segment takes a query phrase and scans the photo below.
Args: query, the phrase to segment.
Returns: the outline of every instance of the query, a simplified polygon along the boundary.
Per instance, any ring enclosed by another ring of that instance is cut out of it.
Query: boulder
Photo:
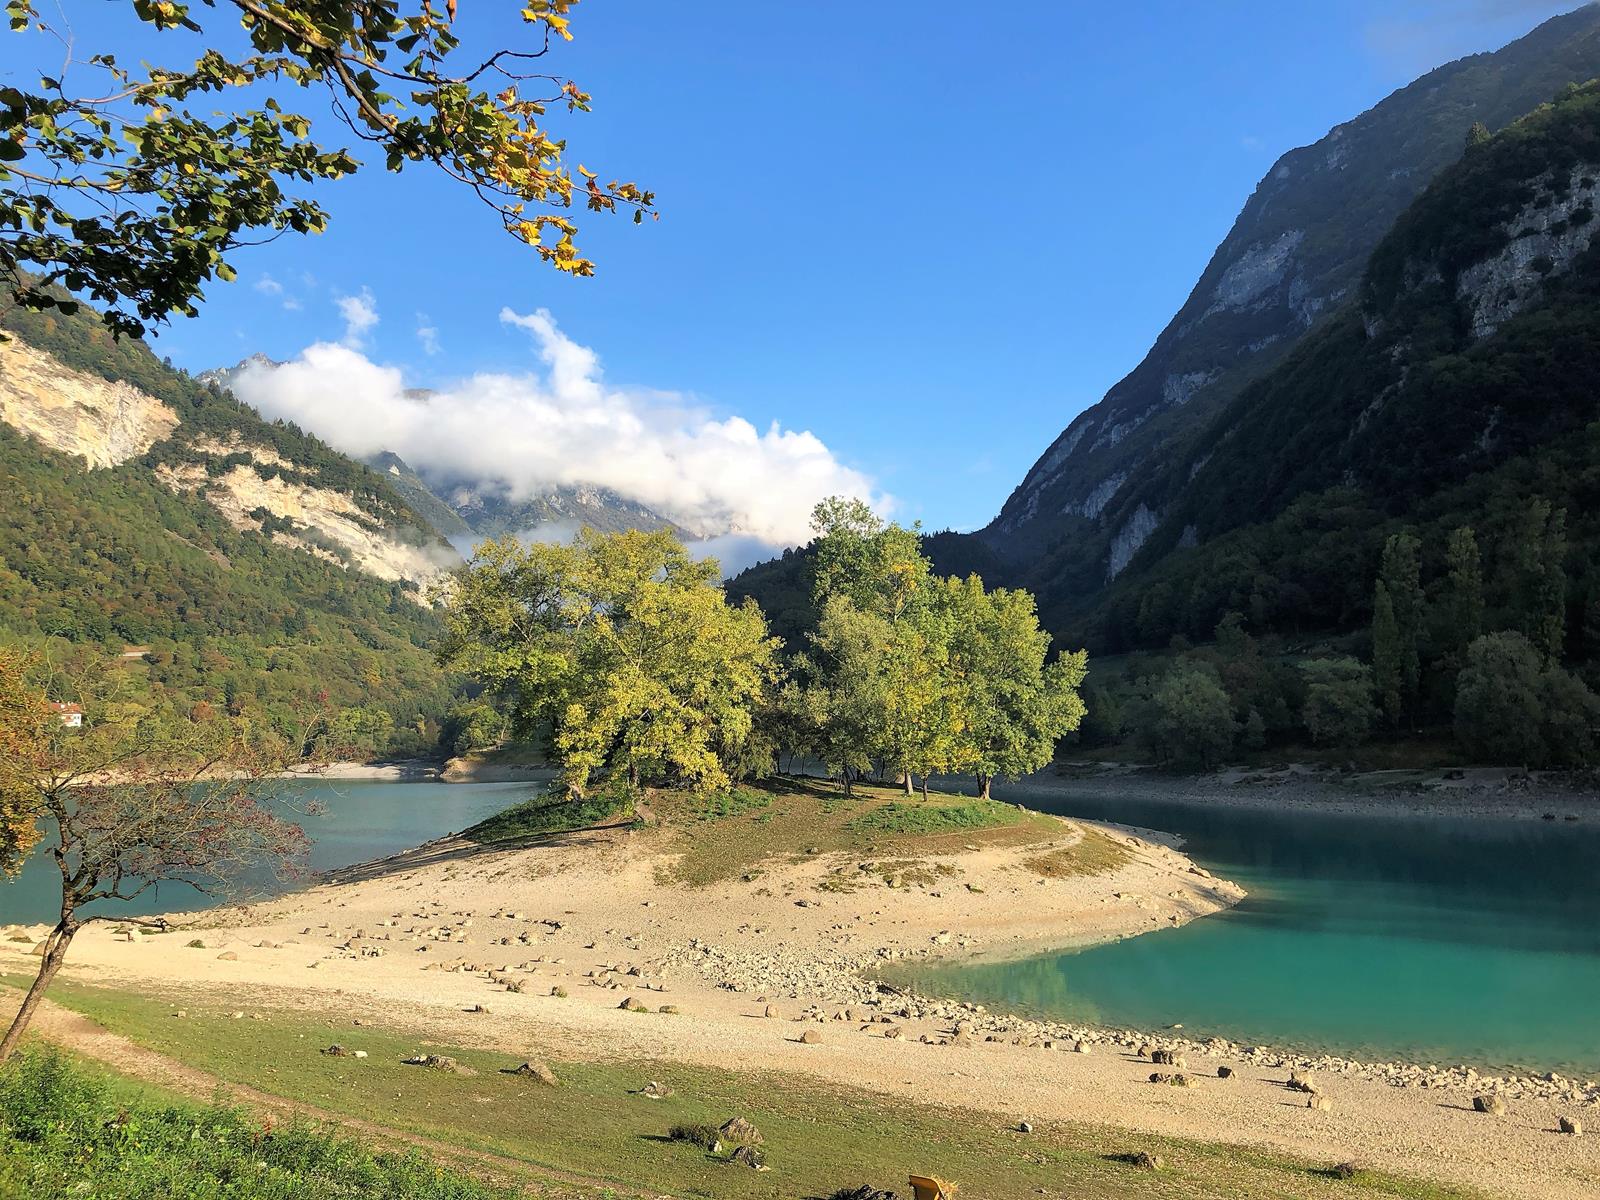
[[[1312,1094],[1307,1098],[1306,1107],[1311,1110],[1323,1112],[1332,1111],[1332,1102],[1327,1096],[1319,1094]]]
[[[1347,1181],[1354,1178],[1358,1174],[1360,1169],[1355,1163],[1347,1161],[1336,1164],[1330,1168],[1328,1173],[1334,1178]]]
[[[1186,1066],[1186,1059],[1180,1052],[1158,1049],[1151,1052],[1150,1059],[1153,1064],[1170,1066],[1181,1069]]]
[[[1164,1164],[1162,1159],[1157,1155],[1146,1152],[1140,1152],[1127,1156],[1127,1161],[1132,1165],[1146,1170],[1155,1171],[1161,1170]]]
[[[526,1061],[514,1068],[507,1068],[503,1073],[511,1074],[536,1080],[542,1084],[552,1087],[559,1086],[559,1081],[551,1069],[545,1064],[541,1062]]]
[[[1289,1089],[1308,1094],[1315,1095],[1320,1089],[1314,1077],[1308,1072],[1303,1072],[1292,1070],[1286,1084]]]
[[[1218,1067],[1216,1073],[1217,1078],[1222,1079],[1231,1079],[1236,1078],[1236,1073],[1234,1069],[1228,1066],[1224,1065]]]
[[[1563,1116],[1559,1118],[1558,1127],[1561,1133],[1573,1136],[1581,1136],[1584,1130],[1580,1119]]]
[[[648,1081],[638,1094],[651,1099],[663,1099],[673,1095],[673,1089],[657,1081]]]
[[[464,1075],[474,1075],[475,1071],[458,1063],[453,1057],[434,1054],[424,1054],[401,1060],[406,1064],[449,1073]]]
[[[755,1145],[742,1145],[737,1148],[730,1157],[730,1162],[760,1171],[767,1170],[762,1152]]]
[[[1506,1115],[1507,1107],[1505,1100],[1498,1094],[1475,1095],[1472,1102],[1475,1112],[1498,1116]]]
[[[815,1029],[808,1029],[800,1037],[800,1042],[807,1045],[819,1044],[822,1040],[821,1033]]]

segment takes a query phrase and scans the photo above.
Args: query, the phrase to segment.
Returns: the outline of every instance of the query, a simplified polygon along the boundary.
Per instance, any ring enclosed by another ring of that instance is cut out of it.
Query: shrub
[[[975,800],[955,804],[891,802],[854,818],[847,827],[856,832],[913,836],[929,835],[1015,824],[1020,818],[1020,812],[1015,806],[992,800]]]
[[[1370,670],[1356,659],[1345,657],[1307,662],[1302,669],[1308,686],[1302,715],[1305,726],[1316,744],[1343,747],[1353,746],[1365,740],[1379,715],[1374,699],[1374,687]]]

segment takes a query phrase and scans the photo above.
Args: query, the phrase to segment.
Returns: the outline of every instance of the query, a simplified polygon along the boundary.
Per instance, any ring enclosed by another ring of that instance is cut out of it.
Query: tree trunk
[[[903,775],[903,784],[905,796],[911,797],[914,793],[914,785],[911,771],[908,768]]]
[[[979,799],[986,801],[991,800],[991,777],[980,773],[977,777]]]
[[[20,1041],[47,989],[63,962],[68,947],[77,929],[77,925],[64,918],[47,936],[45,950],[37,976],[27,993],[9,1029],[0,1043],[0,1064],[10,1058]]]
[[[925,772],[922,778],[922,793],[923,799],[926,803],[929,798],[929,775]]]

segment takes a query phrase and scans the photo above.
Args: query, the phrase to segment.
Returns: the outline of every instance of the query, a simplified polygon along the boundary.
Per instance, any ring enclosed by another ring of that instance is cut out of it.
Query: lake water
[[[1094,948],[1015,962],[912,969],[910,977],[927,991],[1088,1023],[1156,1030],[1181,1022],[1187,1035],[1338,1052],[1354,1057],[1600,1074],[1600,829],[1588,823],[1280,813],[1062,795],[1047,801],[1033,792],[1023,802],[1064,815],[1114,820],[1182,834],[1186,852],[1214,873],[1240,882],[1251,894],[1237,908],[1190,924]]]
[[[311,802],[321,811],[298,819],[312,839],[308,865],[318,871],[346,866],[407,849],[468,826],[523,799],[541,785],[523,783],[477,784],[321,782],[286,784],[298,807]],[[36,855],[10,884],[0,881],[0,923],[53,922],[59,915],[59,876],[52,863]],[[156,894],[149,892],[132,905],[106,904],[94,911],[139,914],[191,910],[215,903],[187,886],[167,884]],[[262,877],[252,881],[253,891],[272,887],[272,880]]]

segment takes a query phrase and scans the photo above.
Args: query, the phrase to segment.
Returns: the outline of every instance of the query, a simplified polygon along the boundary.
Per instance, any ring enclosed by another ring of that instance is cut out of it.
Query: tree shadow
[[[373,881],[417,869],[445,864],[461,864],[505,852],[544,849],[567,851],[608,844],[617,831],[628,829],[632,821],[618,821],[578,830],[534,834],[526,837],[491,843],[486,843],[455,834],[397,853],[321,873],[313,881],[320,884],[343,884]]]

